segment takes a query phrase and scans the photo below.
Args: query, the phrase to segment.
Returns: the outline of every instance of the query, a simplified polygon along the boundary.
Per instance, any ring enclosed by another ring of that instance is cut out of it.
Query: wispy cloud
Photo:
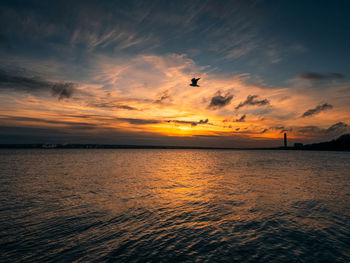
[[[246,99],[246,100],[238,104],[235,108],[236,110],[240,109],[240,108],[248,105],[257,106],[263,106],[268,105],[270,104],[269,100],[265,99],[260,100],[258,99],[258,95],[249,95]]]
[[[326,128],[324,128],[317,126],[310,126],[294,127],[293,130],[296,134],[301,134],[304,136],[306,135],[315,137],[326,138],[329,136],[338,136],[342,134],[347,133],[350,131],[350,129],[349,125],[343,122],[338,122]]]
[[[132,106],[127,105],[116,102],[110,101],[106,102],[100,101],[93,101],[95,102],[91,102],[87,103],[88,106],[93,107],[108,109],[120,109],[134,111],[138,111],[139,109]]]
[[[149,119],[145,119],[129,118],[115,118],[118,120],[127,122],[131,124],[138,125],[143,125],[154,124],[158,124],[163,122],[165,122],[161,120]]]
[[[323,111],[330,109],[331,109],[334,107],[330,104],[326,103],[318,105],[314,108],[308,110],[302,114],[302,117],[307,117],[315,115]]]
[[[244,122],[246,117],[245,113],[244,115],[243,115],[238,119],[236,119],[236,122]]]
[[[77,84],[70,82],[52,82],[41,78],[36,76],[31,77],[27,76],[16,75],[12,74],[0,69],[0,89],[15,91],[25,91],[29,93],[38,94],[36,93],[51,92],[52,96],[56,97],[60,100],[66,98],[71,98],[74,93],[75,93]]]
[[[196,126],[202,124],[208,124],[208,121],[210,120],[206,119],[205,120],[201,120],[197,122],[198,121],[192,121],[176,120],[171,120],[167,121],[170,123],[183,124],[188,124],[192,126]]]
[[[329,73],[323,74],[325,73],[309,72],[304,72],[297,76],[300,77],[298,78],[309,80],[328,80],[341,79],[345,77],[343,74],[339,73]]]
[[[340,134],[346,132],[348,132],[350,127],[346,123],[342,122],[337,122],[339,123],[334,124],[325,130],[326,133],[336,133]]]
[[[166,90],[162,92],[159,96],[154,102],[158,104],[162,104],[166,102],[171,100],[171,97],[169,93],[169,90]]]

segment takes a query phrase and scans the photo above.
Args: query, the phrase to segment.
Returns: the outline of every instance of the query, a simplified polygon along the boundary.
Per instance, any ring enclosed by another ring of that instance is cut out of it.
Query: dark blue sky
[[[201,65],[208,65],[218,71],[227,73],[244,72],[260,75],[274,85],[303,71],[336,72],[349,75],[348,69],[350,38],[350,20],[348,16],[350,5],[349,1],[48,1],[2,1],[0,5],[1,15],[2,57],[12,53],[30,57],[51,57],[64,60],[75,59],[74,63],[84,63],[83,58],[86,52],[97,52],[110,53],[126,56],[137,53],[165,54],[170,53],[184,53]],[[126,46],[124,37],[114,41],[107,37],[114,29],[133,35]],[[94,36],[107,39],[94,43],[89,42]],[[7,45],[11,45],[11,51],[7,50]]]

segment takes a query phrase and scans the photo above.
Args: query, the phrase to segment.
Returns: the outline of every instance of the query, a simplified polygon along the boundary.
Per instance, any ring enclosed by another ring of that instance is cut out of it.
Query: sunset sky
[[[0,8],[0,143],[83,143],[241,147],[266,147],[282,145],[284,131],[288,134],[290,144],[297,142],[307,143],[331,140],[350,131],[350,1],[99,1],[31,1],[1,0]],[[189,86],[193,77],[200,78],[198,87]]]

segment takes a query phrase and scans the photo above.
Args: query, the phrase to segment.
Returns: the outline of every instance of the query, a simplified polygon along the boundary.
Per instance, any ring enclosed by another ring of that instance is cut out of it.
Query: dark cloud
[[[116,121],[120,121],[135,125],[139,125],[156,124],[165,122],[160,120],[149,119],[127,118],[122,118],[105,116],[95,115],[66,115],[62,115],[63,117],[67,116],[68,117],[84,118],[89,120],[86,122],[75,122],[60,120],[48,120],[36,118],[26,117],[1,116],[0,115],[0,120],[20,122],[26,123],[25,122],[31,123],[33,122],[46,124],[61,125],[76,129],[94,129]],[[90,121],[99,122],[97,123],[91,123]]]
[[[349,125],[346,125],[348,124],[341,122],[339,122],[331,126],[327,129],[324,131],[327,133],[340,133],[347,132],[349,129]]]
[[[75,84],[73,83],[54,83],[51,88],[51,92],[53,96],[58,97],[59,100],[66,98],[70,98],[73,94],[75,89]]]
[[[240,103],[240,104],[235,107],[236,110],[247,105],[249,105],[260,106],[269,105],[269,101],[266,99],[260,100],[256,99],[258,98],[258,95],[249,95],[245,101]]]
[[[222,96],[220,91],[218,91],[215,95],[215,96],[211,98],[211,101],[208,107],[209,108],[216,109],[221,108],[229,104],[234,96],[229,93],[225,94],[227,95]]]
[[[268,128],[271,130],[275,130],[280,131],[280,133],[288,132],[293,130],[292,128],[281,126],[276,126]]]
[[[338,122],[325,129],[317,126],[310,126],[298,127],[293,130],[295,130],[300,133],[305,134],[309,134],[321,136],[328,135],[338,135],[344,133],[349,132],[350,128],[349,125],[343,122]]]
[[[123,118],[106,116],[94,115],[75,115],[67,114],[61,116],[66,117],[71,117],[88,119],[87,122],[75,122],[60,120],[48,120],[36,118],[24,117],[0,116],[0,122],[3,121],[30,123],[34,122],[38,123],[47,124],[51,124],[59,126],[65,126],[76,129],[92,129],[99,128],[103,126],[107,125],[112,122],[118,121],[125,122],[135,125],[143,125],[163,123],[163,120],[148,119],[128,118]],[[91,123],[92,120],[96,123]]]
[[[75,122],[60,120],[51,120],[36,118],[30,117],[10,116],[0,116],[0,121],[14,122],[18,123],[18,122],[22,123],[26,124],[24,123],[32,124],[33,122],[39,124],[51,124],[57,126],[63,126],[71,129],[78,130],[90,130],[99,128],[99,125],[91,123],[81,122]]]
[[[29,92],[35,94],[46,92],[51,92],[52,96],[56,97],[60,100],[65,98],[69,98],[75,93],[77,84],[69,82],[51,82],[35,76],[34,77],[26,76],[21,76],[12,74],[0,69],[0,89]]]
[[[216,138],[221,136],[218,135],[194,135],[194,137],[198,137],[209,138]]]
[[[191,126],[195,126],[198,124],[195,122],[189,121],[175,120],[169,120],[168,123],[169,123],[173,122],[171,123],[184,124],[190,124]]]
[[[334,108],[333,107],[333,106],[327,103],[326,103],[318,105],[314,108],[310,109],[303,113],[302,117],[306,117],[314,115],[326,110]]]
[[[328,73],[326,74],[314,72],[304,72],[297,76],[300,78],[310,80],[326,80],[341,79],[345,77],[343,74],[337,73]]]
[[[125,105],[118,105],[117,108],[129,110],[139,110],[131,106]]]
[[[255,127],[251,127],[239,128],[240,127],[233,129],[236,131],[233,131],[234,134],[238,133],[244,135],[242,134],[249,135],[257,135],[266,133],[266,132],[270,130],[267,128],[263,129],[262,127],[254,126]]]
[[[168,90],[167,90],[163,92],[162,92],[159,97],[159,98],[154,101],[154,103],[160,104],[164,104],[163,103],[170,100],[171,98],[171,97]]]
[[[196,126],[202,124],[208,124],[208,121],[210,120],[206,119],[205,120],[201,120],[197,122],[193,121],[189,121],[175,120],[171,120],[167,121],[170,123],[171,122],[179,124],[190,124],[192,126]]]
[[[301,127],[297,128],[297,131],[304,134],[305,133],[318,133],[322,130],[319,127],[315,126],[303,126],[305,127]]]
[[[283,129],[279,132],[282,133],[289,132],[293,130],[292,128],[287,128],[289,129]]]
[[[100,101],[98,102],[94,102],[88,103],[89,106],[94,107],[103,108],[112,109],[116,109],[133,110],[137,111],[140,110],[136,108],[128,105],[116,103],[112,101],[108,102],[104,101]]]
[[[236,119],[236,122],[245,122],[246,115],[245,114],[243,115],[238,119]]]
[[[283,126],[276,126],[274,127],[270,127],[270,129],[275,130],[282,130],[286,128]]]
[[[156,124],[164,122],[164,121],[159,120],[145,119],[128,118],[117,118],[117,120],[119,120],[127,122],[131,124],[140,125]]]

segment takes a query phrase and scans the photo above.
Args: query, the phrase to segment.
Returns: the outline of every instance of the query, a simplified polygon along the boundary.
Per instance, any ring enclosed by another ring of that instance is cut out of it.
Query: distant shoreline
[[[104,144],[0,144],[0,149],[192,149],[215,150],[296,150],[319,151],[350,151],[350,134],[345,134],[332,141],[304,145],[301,143],[295,143],[293,147],[290,146],[286,147],[282,146],[278,147],[257,147],[253,148],[235,147],[212,147],[190,146],[169,146],[135,145],[126,145]]]
[[[350,149],[347,149],[327,147],[322,148],[312,147],[312,145],[306,145],[302,147],[268,147],[246,148],[242,147],[236,148],[230,147],[210,147],[188,146],[162,146],[140,145],[117,145],[95,144],[0,144],[0,149],[169,149],[208,150],[287,150],[310,151],[350,151]]]

